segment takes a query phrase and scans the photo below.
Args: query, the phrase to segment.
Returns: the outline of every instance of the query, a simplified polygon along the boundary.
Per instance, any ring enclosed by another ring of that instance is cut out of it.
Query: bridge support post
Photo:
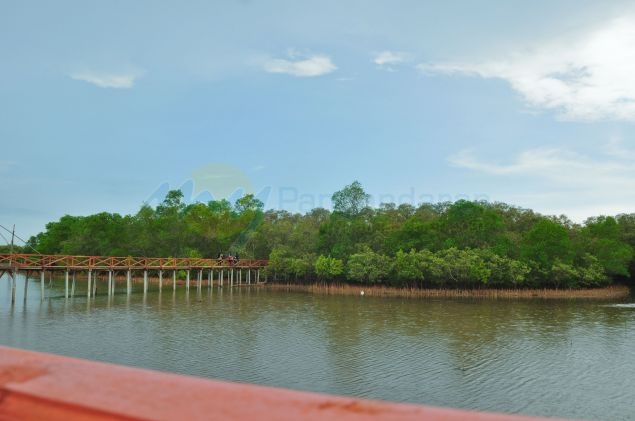
[[[68,268],[65,272],[65,299],[68,299],[69,297],[69,272]]]
[[[143,275],[144,277],[144,282],[143,291],[144,295],[147,294],[148,290],[148,273],[147,269],[144,269]]]
[[[199,269],[198,273],[197,274],[197,291],[200,295],[202,288],[202,269]]]
[[[242,282],[242,269],[238,269],[238,285],[240,286]]]
[[[257,269],[256,274],[256,283],[260,283],[260,269]]]
[[[98,272],[96,272],[93,277],[93,281],[92,296],[94,298],[96,294],[97,283],[98,279]]]
[[[251,283],[251,269],[248,269],[247,272],[247,282],[249,286]]]
[[[107,294],[109,298],[112,294],[112,281],[113,283],[112,274],[112,270],[109,270],[108,273],[108,294]]]
[[[77,272],[73,271],[72,276],[72,284],[71,293],[71,297],[74,297],[76,286],[76,273]]]
[[[24,296],[24,301],[26,304],[27,297],[28,283],[29,277],[29,273],[28,269],[25,273],[25,279]],[[17,289],[17,285],[16,283],[16,287]]]
[[[219,286],[221,287],[223,286],[224,270],[221,269],[220,271]]]
[[[87,282],[87,298],[89,298],[91,297],[92,289],[91,281],[92,271],[91,269],[88,269]]]
[[[161,268],[159,271],[159,292],[163,291],[162,290],[163,276],[163,271]]]
[[[18,273],[16,270],[13,270],[11,274],[11,305],[15,304],[17,281],[17,277]]]
[[[188,268],[186,275],[186,292],[189,292],[190,286],[190,271]]]
[[[131,271],[129,268],[127,271],[127,295],[130,295],[132,291],[132,286]]]
[[[208,275],[208,286],[211,290],[212,287],[213,279],[213,269],[210,269]]]
[[[176,290],[176,269],[174,269],[173,272],[173,292],[177,291]]]
[[[41,295],[41,300],[44,300],[45,290],[44,292],[45,278],[45,273],[43,269],[41,272]],[[28,282],[28,274],[27,274],[25,282]],[[26,299],[26,295],[25,293],[25,297]]]

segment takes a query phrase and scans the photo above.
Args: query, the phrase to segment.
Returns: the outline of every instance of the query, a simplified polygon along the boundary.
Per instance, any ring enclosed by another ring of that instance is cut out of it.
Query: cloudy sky
[[[373,197],[373,202],[418,203],[461,199],[501,201],[547,214],[564,214],[578,222],[590,216],[635,212],[635,8],[630,1],[540,0],[461,1],[221,0],[173,1],[4,0],[0,4],[0,222],[27,239],[64,214],[83,215],[99,212],[135,213],[144,201],[154,202],[169,188],[185,187],[187,201],[205,197],[203,190],[217,198],[238,187],[259,194],[268,208],[305,211],[314,206],[330,207],[330,194],[357,179]]]

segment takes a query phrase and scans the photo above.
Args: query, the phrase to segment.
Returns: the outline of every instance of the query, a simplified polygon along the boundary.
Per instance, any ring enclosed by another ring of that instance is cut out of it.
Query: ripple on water
[[[8,308],[0,287],[0,343],[15,346],[199,376],[371,398],[487,410],[557,416],[566,418],[631,420],[635,391],[631,384],[635,374],[635,313],[585,302],[464,301],[380,299],[372,297],[329,297],[236,290],[188,296],[182,291],[148,295],[145,301],[140,295],[103,297],[87,303],[86,298],[38,300]],[[635,304],[621,303],[610,307],[632,309]],[[32,296],[39,297],[37,288]]]

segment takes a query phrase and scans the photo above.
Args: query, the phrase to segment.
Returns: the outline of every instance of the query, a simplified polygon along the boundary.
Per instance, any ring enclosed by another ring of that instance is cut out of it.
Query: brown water
[[[185,374],[367,398],[503,412],[597,420],[635,420],[635,305],[628,302],[509,300],[427,300],[361,297],[314,296],[310,294],[277,292],[256,288],[197,290],[142,294],[102,296],[89,300],[82,294],[66,300],[58,283],[47,287],[45,300],[41,301],[39,281],[29,283],[28,300],[24,300],[23,279],[18,284],[16,305],[11,306],[7,277],[0,278],[0,344]]]

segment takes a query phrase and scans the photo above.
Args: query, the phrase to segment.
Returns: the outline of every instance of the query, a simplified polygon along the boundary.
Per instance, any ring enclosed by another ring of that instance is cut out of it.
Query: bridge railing
[[[243,259],[236,261],[230,261],[226,259],[192,258],[193,257],[181,258],[134,257],[84,256],[61,255],[17,254],[0,254],[0,268],[5,269],[28,270],[37,270],[48,269],[52,270],[75,269],[93,269],[116,270],[130,269],[134,270],[149,269],[155,270],[166,269],[221,269],[233,267],[247,269],[259,269],[267,266],[269,260]]]

